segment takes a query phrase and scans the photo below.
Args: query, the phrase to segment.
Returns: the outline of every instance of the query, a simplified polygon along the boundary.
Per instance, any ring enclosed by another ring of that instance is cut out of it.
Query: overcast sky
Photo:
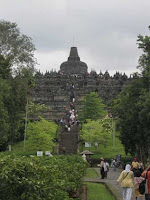
[[[98,72],[105,72],[107,69],[112,75],[117,71],[124,72],[128,75],[137,71],[138,59],[142,52],[138,49],[137,40],[137,35],[149,35],[148,27],[150,24],[150,0],[0,0],[0,18],[12,22],[16,22],[22,33],[31,37],[36,48],[35,56],[39,64],[36,68],[41,70],[43,72],[53,69],[59,70],[60,64],[68,59],[71,46],[76,46],[81,60],[87,63],[89,72],[93,68]]]

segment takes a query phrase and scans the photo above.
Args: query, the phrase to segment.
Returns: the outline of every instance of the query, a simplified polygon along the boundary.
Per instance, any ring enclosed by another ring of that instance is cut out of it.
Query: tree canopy
[[[29,151],[35,151],[40,150],[44,151],[48,150],[52,150],[52,146],[53,148],[55,145],[53,141],[53,138],[56,137],[56,134],[58,127],[54,122],[48,121],[41,117],[41,120],[39,121],[29,122],[28,125],[27,130],[27,134],[26,149]]]
[[[91,120],[86,120],[88,121],[84,124],[83,124],[80,137],[86,142],[91,143],[95,146],[96,149],[100,144],[105,145],[106,145],[108,141],[108,140],[112,135],[112,131],[109,131],[111,130],[107,128],[108,126],[108,120],[106,123],[105,117],[104,119],[100,119],[95,121]]]
[[[29,96],[30,92],[34,85],[34,76],[33,78],[34,70],[34,66],[35,62],[34,53],[35,48],[32,42],[31,38],[27,37],[28,36],[22,34],[17,26],[17,24],[2,20],[0,20],[0,112],[0,133],[1,139],[0,146],[0,150],[4,151],[8,144],[17,142],[23,139],[24,129],[24,120],[26,103]]]
[[[139,66],[137,66],[141,69],[141,73],[122,91],[114,102],[114,107],[113,105],[114,110],[119,118],[119,125],[121,133],[121,140],[125,148],[126,152],[130,152],[133,155],[137,155],[140,159],[145,160],[150,157],[150,101],[150,36],[145,36],[138,35],[138,41],[139,48],[143,49],[143,53],[139,59]]]
[[[0,20],[0,55],[3,55],[5,59],[9,59],[9,61],[12,65],[19,66],[30,67],[34,67],[34,65],[36,61],[34,57],[35,46],[33,45],[32,40],[31,38],[21,33],[16,23],[12,23],[8,21],[2,20]]]
[[[87,121],[85,120],[87,119],[96,120],[106,115],[105,106],[102,101],[102,100],[98,95],[96,92],[91,92],[91,93],[86,95],[86,96],[83,97],[82,102],[82,112],[80,117],[83,122]]]

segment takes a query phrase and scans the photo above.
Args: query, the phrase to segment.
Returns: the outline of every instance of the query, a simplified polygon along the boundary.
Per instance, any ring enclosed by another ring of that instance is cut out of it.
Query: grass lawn
[[[115,200],[115,199],[105,187],[105,185],[104,184],[94,183],[90,183],[86,182],[85,184],[87,185],[88,191],[88,200],[99,200],[97,199],[104,200]]]
[[[95,168],[87,168],[86,174],[85,178],[96,178],[100,176],[94,169]]]
[[[88,191],[88,200],[99,200],[97,199],[104,200],[115,200],[115,199],[106,188],[104,184],[97,183],[93,183],[85,182],[86,187],[87,185]],[[92,168],[87,168],[87,172],[85,178],[95,178],[99,177],[99,174]]]

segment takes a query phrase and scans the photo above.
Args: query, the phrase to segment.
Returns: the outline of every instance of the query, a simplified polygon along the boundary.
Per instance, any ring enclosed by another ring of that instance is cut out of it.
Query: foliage
[[[41,116],[42,116],[44,112],[47,112],[51,110],[50,107],[46,106],[45,104],[41,104],[39,103],[35,104],[34,102],[30,101],[29,100],[28,109],[28,115],[29,119],[35,118],[36,119]]]
[[[19,141],[23,139],[24,127],[24,118],[26,110],[25,110],[27,102],[27,100],[30,91],[34,85],[33,74],[31,74],[30,70],[26,69],[22,69],[20,73],[16,74],[16,76],[15,77],[11,76],[7,81],[11,89],[10,90],[10,94],[6,100],[5,103],[6,106],[9,114],[9,120],[10,128],[8,132],[9,135],[8,142],[12,144]]]
[[[141,69],[143,77],[147,80],[145,81],[148,81],[150,85],[150,78],[149,80],[150,74],[150,36],[145,36],[139,35],[138,38],[138,45],[139,45],[138,47],[143,50],[143,54],[140,56],[139,61],[139,66],[137,66]],[[149,28],[150,30],[150,27]]]
[[[101,97],[100,99],[97,93],[93,92],[90,92],[92,93],[86,95],[86,96],[83,97],[82,102],[82,113],[80,117],[83,122],[87,121],[85,120],[87,119],[96,120],[106,115],[106,111],[104,110],[105,106],[102,102],[102,101]]]
[[[41,200],[45,200],[49,199],[56,200],[63,200],[61,199],[69,200],[78,187],[80,187],[82,183],[82,179],[85,173],[86,166],[84,162],[81,157],[73,156],[59,156],[51,158],[49,157],[40,158],[36,157],[26,158],[27,157],[5,156],[1,155],[0,160],[0,199],[2,200],[6,199],[10,200],[17,199],[21,199],[23,200],[28,199],[35,200],[33,199]]]
[[[45,151],[48,150],[52,150],[52,146],[53,148],[55,145],[53,141],[53,138],[56,137],[56,134],[58,127],[54,122],[48,121],[43,118],[42,117],[40,121],[29,122],[27,128],[27,134],[26,149],[29,151],[34,151],[41,150]]]
[[[139,48],[141,48],[144,52],[139,59],[139,67],[141,70],[141,74],[134,79],[129,86],[125,88],[114,102],[114,110],[119,118],[118,120],[121,133],[121,137],[120,137],[122,142],[125,147],[126,152],[130,152],[132,155],[136,155],[145,162],[148,157],[150,158],[150,145],[149,147],[150,141],[150,36],[143,36],[139,35],[138,40]]]
[[[33,45],[30,37],[28,37],[20,32],[19,28],[18,28],[16,23],[12,23],[8,21],[0,20],[0,54],[3,55],[5,59],[9,59],[11,64],[18,66],[33,67],[35,63],[34,53],[35,49],[34,45]]]
[[[8,59],[4,59],[4,58],[1,54],[0,56],[0,78],[4,79],[8,79],[10,75],[11,70],[11,66],[9,60]]]
[[[33,78],[34,70],[34,66],[35,60],[33,54],[35,48],[31,41],[31,38],[21,34],[17,24],[2,20],[0,20],[0,82],[2,89],[0,92],[0,105],[1,117],[0,122],[1,128],[0,133],[2,138],[0,145],[0,151],[5,150],[7,145],[11,143],[12,144],[19,141],[23,139],[24,126],[24,122],[23,118],[25,115],[25,108],[28,96],[35,83]],[[15,70],[11,68],[15,65]]]
[[[108,140],[111,136],[111,135],[108,131],[104,125],[106,124],[102,121],[104,120],[99,120],[95,121],[91,120],[87,120],[87,123],[83,124],[80,137],[86,142],[92,143],[97,149],[96,142],[98,145],[101,144],[106,145]]]
[[[118,124],[120,128],[121,136],[120,138],[122,142],[125,147],[125,151],[130,153],[133,155],[135,154],[136,150],[136,145],[135,141],[138,141],[142,138],[137,137],[137,125],[139,125],[138,114],[138,109],[136,105],[137,105],[138,98],[140,94],[141,85],[139,81],[140,80],[135,80],[129,86],[124,89],[114,102],[114,106],[113,108],[117,115],[119,119],[118,122]]]
[[[105,158],[108,159],[106,158],[111,158],[111,159],[115,157],[116,157],[117,154],[121,154],[122,157],[132,157],[128,154],[127,156],[125,153],[125,151],[123,145],[121,143],[120,138],[119,140],[120,134],[119,132],[116,132],[114,138],[110,137],[107,142],[107,143],[106,147],[105,145],[99,145],[96,150],[94,145],[91,145],[90,150],[90,151],[94,153],[95,154],[89,157],[92,159],[96,159],[100,160],[101,157]],[[89,151],[89,148],[84,147],[81,151],[86,150],[88,149]],[[113,144],[113,138],[114,140],[114,147]]]
[[[8,138],[8,134],[9,126],[8,120],[9,116],[8,115],[8,111],[6,107],[5,106],[5,102],[8,97],[10,93],[10,88],[8,84],[7,85],[7,81],[0,78],[0,139],[1,137],[0,144],[0,150],[4,148],[5,148]]]

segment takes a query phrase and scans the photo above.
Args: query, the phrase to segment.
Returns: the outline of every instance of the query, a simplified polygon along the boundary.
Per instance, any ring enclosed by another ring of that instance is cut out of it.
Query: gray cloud
[[[78,47],[80,57],[82,61],[86,62],[90,69],[94,69],[97,71],[103,70],[101,71],[109,70],[112,74],[116,71],[124,71],[128,74],[137,71],[136,67],[138,64],[138,58],[141,53],[136,44],[137,36],[140,34],[145,35],[149,34],[148,30],[150,15],[149,9],[150,7],[150,1],[148,0],[140,1],[142,0],[126,0],[122,1],[118,0],[70,0],[20,0],[22,1],[14,0],[0,0],[1,5],[0,10],[1,19],[10,20],[8,21],[16,22],[20,28],[22,33],[32,37],[33,41],[37,49],[36,54],[38,61],[41,64],[36,67],[41,69],[41,71],[49,70],[52,68],[59,69],[60,64],[68,58],[70,47],[74,45]],[[76,39],[73,45],[73,37]]]

